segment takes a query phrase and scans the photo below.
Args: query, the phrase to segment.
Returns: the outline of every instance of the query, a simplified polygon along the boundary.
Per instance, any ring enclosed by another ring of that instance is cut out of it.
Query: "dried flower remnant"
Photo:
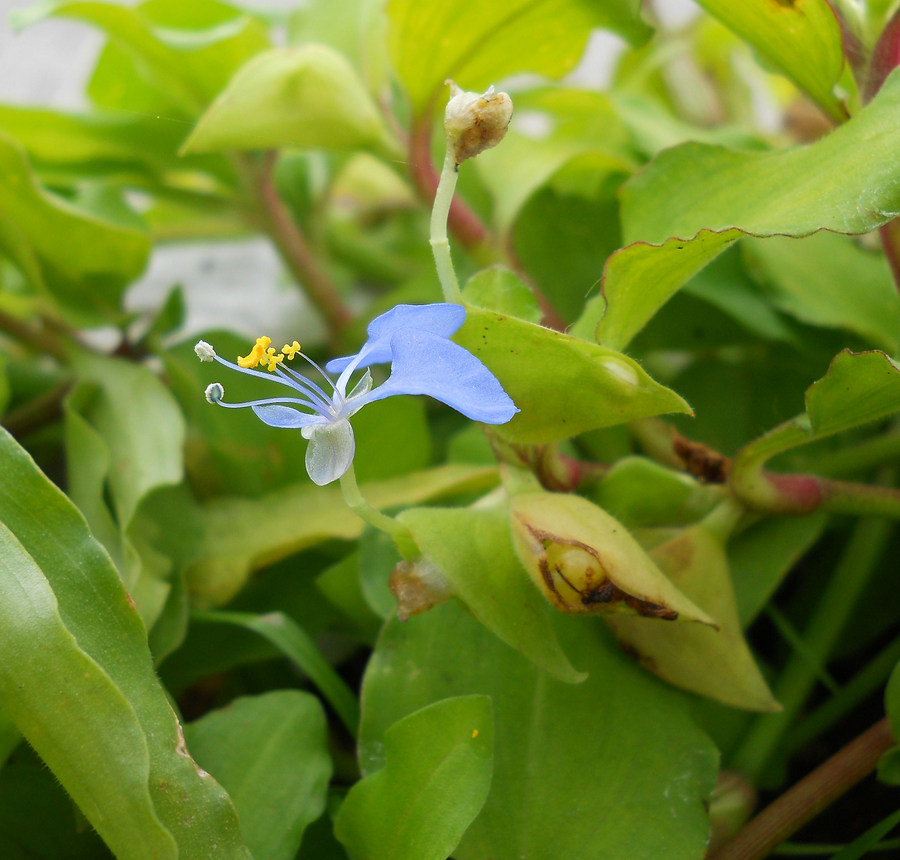
[[[495,92],[493,85],[483,94],[462,90],[452,81],[446,81],[451,89],[451,97],[446,107],[444,126],[447,142],[448,152],[452,152],[457,167],[463,162],[500,143],[505,135],[513,113],[513,103],[506,92]]]

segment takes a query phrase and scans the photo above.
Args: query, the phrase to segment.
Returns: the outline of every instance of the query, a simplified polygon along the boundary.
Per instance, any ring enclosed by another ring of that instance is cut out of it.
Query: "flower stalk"
[[[410,560],[420,557],[421,553],[412,535],[407,528],[398,521],[372,506],[363,496],[358,485],[352,463],[345,473],[340,477],[340,485],[342,493],[347,504],[360,519],[377,529],[391,536],[398,550],[403,557]]]

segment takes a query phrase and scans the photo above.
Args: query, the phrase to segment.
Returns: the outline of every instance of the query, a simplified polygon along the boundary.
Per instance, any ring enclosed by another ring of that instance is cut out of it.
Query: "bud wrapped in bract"
[[[453,81],[447,81],[451,88],[451,97],[446,107],[444,126],[448,150],[453,156],[457,166],[465,160],[499,144],[505,135],[513,112],[513,106],[509,95],[503,92],[497,92],[491,87],[483,94],[461,90]]]
[[[714,620],[674,587],[622,524],[586,499],[579,496],[545,492],[528,492],[512,497],[510,506],[513,541],[520,560],[547,600],[559,610],[571,613],[627,614],[667,620],[697,621],[715,628]]]

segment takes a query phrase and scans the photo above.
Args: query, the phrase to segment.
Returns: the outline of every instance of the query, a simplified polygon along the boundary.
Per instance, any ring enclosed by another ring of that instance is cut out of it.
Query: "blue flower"
[[[373,320],[367,328],[368,339],[358,354],[329,361],[325,371],[302,352],[296,340],[277,354],[268,337],[259,338],[248,356],[239,358],[237,364],[221,359],[210,345],[201,340],[194,349],[202,361],[216,361],[232,369],[287,386],[296,394],[241,403],[225,403],[222,384],[214,383],[205,389],[208,401],[227,408],[249,407],[268,426],[298,429],[307,440],[306,467],[312,481],[321,486],[340,478],[352,464],[356,446],[349,418],[368,403],[401,394],[427,394],[476,421],[492,424],[507,423],[518,410],[493,374],[473,355],[449,339],[465,321],[465,307],[453,304],[399,305]],[[326,388],[284,364],[299,354],[324,378]],[[391,376],[382,384],[373,388],[369,365],[391,363]],[[347,393],[352,375],[365,368],[365,372]],[[269,373],[256,370],[256,366],[266,366]]]

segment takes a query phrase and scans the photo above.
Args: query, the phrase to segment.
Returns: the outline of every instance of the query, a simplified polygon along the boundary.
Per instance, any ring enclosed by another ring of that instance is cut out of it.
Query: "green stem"
[[[900,459],[900,432],[893,432],[864,441],[855,446],[823,454],[815,460],[815,471],[826,476],[834,477],[861,472]]]
[[[37,397],[10,411],[3,417],[2,424],[13,436],[20,439],[32,432],[36,431],[58,420],[63,415],[63,402],[72,387],[72,381],[67,381],[61,383],[51,390]]]
[[[774,456],[812,441],[805,416],[800,416],[777,427],[743,448],[732,461],[729,473],[729,486],[736,496],[749,508],[769,513],[788,515],[803,515],[818,510],[862,516],[882,516],[900,520],[900,491],[889,487],[839,481],[808,474],[783,475],[764,470],[765,463]]]
[[[4,332],[21,343],[30,347],[40,354],[48,354],[60,360],[66,360],[67,351],[64,345],[60,340],[55,326],[51,326],[49,320],[43,318],[35,324],[20,319],[0,310],[0,331]]]
[[[414,559],[420,557],[421,553],[412,535],[407,528],[395,519],[375,508],[365,500],[358,485],[352,463],[340,480],[341,489],[347,504],[360,518],[375,528],[388,534],[392,537],[401,555],[407,559]]]
[[[448,218],[458,177],[458,168],[448,146],[434,201],[431,219],[430,242],[438,275],[446,302],[462,304],[462,295],[453,265],[447,231]]]
[[[888,720],[884,718],[850,743],[782,795],[747,824],[734,839],[710,856],[707,860],[760,860],[769,856],[774,848],[790,836],[874,770],[881,755],[895,743]]]
[[[892,530],[892,523],[882,519],[863,519],[856,524],[833,575],[810,618],[804,636],[806,653],[795,652],[780,675],[774,691],[784,710],[780,713],[757,717],[729,765],[756,783],[781,745],[786,732],[790,729],[816,682],[819,673],[809,660],[814,660],[816,665],[826,665],[836,642],[884,551]]]

